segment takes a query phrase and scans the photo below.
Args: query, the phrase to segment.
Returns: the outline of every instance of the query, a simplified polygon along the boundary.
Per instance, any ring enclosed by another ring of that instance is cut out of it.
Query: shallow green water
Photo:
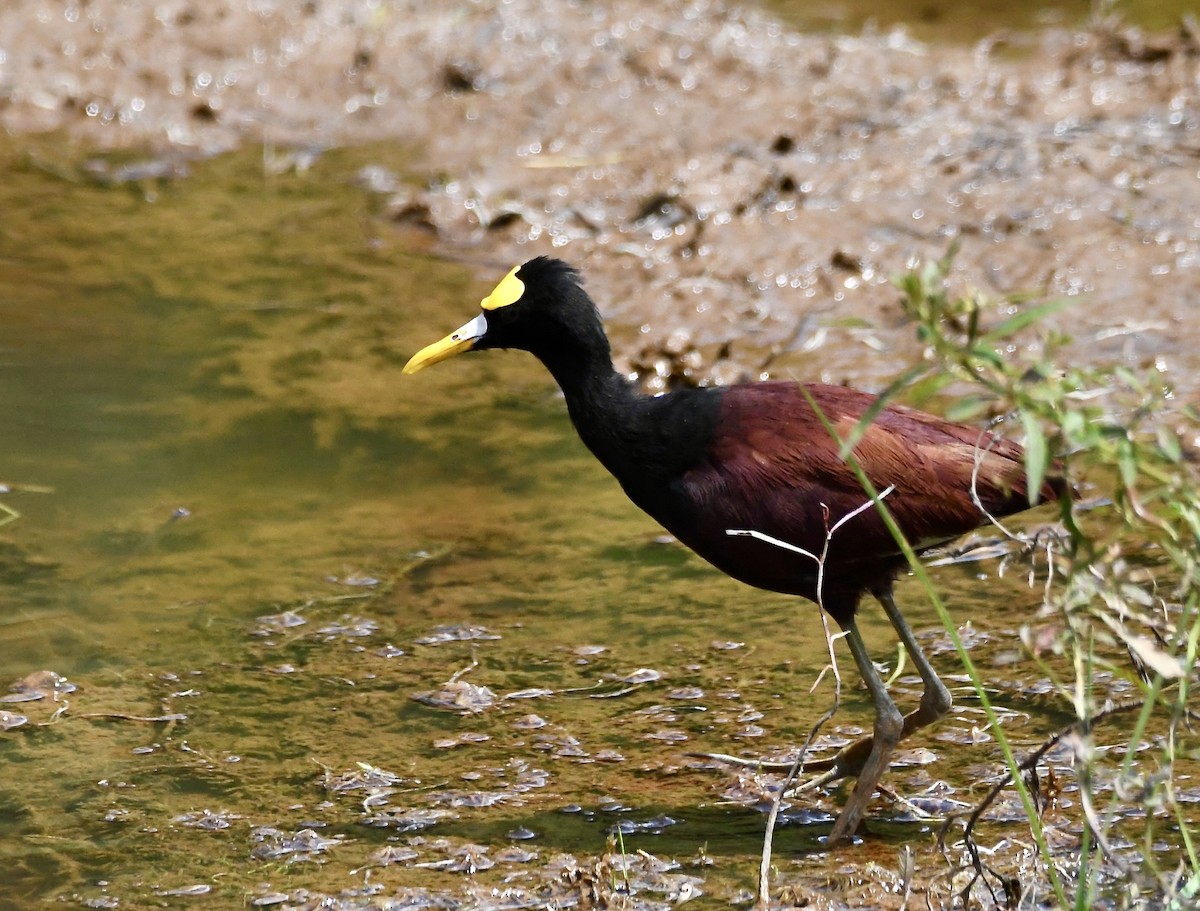
[[[977,41],[1006,30],[1030,30],[1049,27],[1083,28],[1096,13],[1119,15],[1124,22],[1150,30],[1168,31],[1177,28],[1184,16],[1196,14],[1195,0],[1115,0],[1109,3],[1090,0],[1019,0],[1000,6],[980,0],[890,0],[886,4],[874,0],[771,0],[767,5],[799,28],[810,30],[831,30],[856,34],[868,25],[886,29],[900,24],[921,40],[934,42]]]
[[[0,479],[15,489],[1,500],[21,516],[0,529],[0,687],[46,669],[67,678],[56,697],[2,705],[30,722],[0,734],[0,908],[57,899],[98,907],[189,907],[203,894],[230,908],[252,900],[415,890],[460,898],[500,885],[550,889],[561,852],[599,856],[615,822],[630,828],[624,845],[675,858],[722,903],[752,884],[764,817],[731,801],[737,784],[687,751],[780,755],[801,739],[831,698],[829,687],[808,693],[826,659],[813,607],[736,585],[660,538],[575,439],[550,379],[525,355],[464,358],[409,379],[399,371],[411,351],[462,322],[504,264],[455,265],[421,252],[421,239],[395,232],[352,178],[364,163],[404,169],[403,151],[382,147],[326,154],[310,170],[268,174],[260,152],[191,163],[187,178],[108,185],[89,178],[81,160],[51,140],[29,152],[5,151],[0,206],[0,399],[6,403]],[[1006,636],[1038,597],[1014,580],[973,579],[977,567],[938,574],[959,614],[987,617],[980,647],[1001,662],[1016,644]],[[938,763],[889,776],[901,791],[944,778],[967,786],[995,761],[991,747],[964,747],[979,716],[969,702],[928,741]],[[1017,665],[996,686],[1011,702],[1013,731],[1035,741],[1057,722]],[[835,801],[813,797],[811,826],[799,818],[779,837],[780,865],[808,864]],[[851,736],[870,722],[868,702],[854,688],[831,730]],[[462,713],[414,700],[428,691],[475,701],[479,711]],[[892,647],[874,610],[863,621],[883,660]],[[907,823],[896,837],[929,843],[927,825]],[[896,856],[886,837],[858,859]],[[376,853],[384,847],[412,853],[389,865]],[[936,625],[919,606],[909,612],[918,629]],[[896,692],[911,703],[916,691],[905,677]],[[515,844],[532,857],[506,857]]]

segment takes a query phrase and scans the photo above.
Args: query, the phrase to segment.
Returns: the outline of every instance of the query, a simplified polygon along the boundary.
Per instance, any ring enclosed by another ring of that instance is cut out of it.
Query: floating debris
[[[477,791],[447,790],[430,794],[430,802],[436,806],[444,806],[452,808],[481,808],[493,806],[512,799],[514,794],[503,791]]]
[[[261,907],[265,907],[286,902],[290,900],[290,894],[274,892],[272,893],[267,893],[255,899],[251,902],[254,906]]]
[[[357,762],[361,773],[352,773],[360,786],[396,785],[406,780],[388,771],[364,762]]]
[[[413,700],[432,707],[464,714],[481,712],[494,706],[498,699],[497,694],[486,686],[479,686],[463,681],[449,681],[438,690],[419,692],[410,696]]]
[[[487,856],[488,847],[475,844],[468,844],[458,848],[451,857],[441,860],[416,864],[412,866],[451,872],[473,874],[479,871],[489,869],[495,866],[495,861]]]
[[[938,761],[938,755],[929,749],[923,748],[914,748],[912,749],[898,750],[891,759],[891,766],[901,768],[913,768],[932,764]]]
[[[308,621],[295,611],[286,610],[278,614],[261,616],[256,618],[256,622],[260,625],[260,629],[275,631],[279,631],[305,625]]]
[[[474,732],[463,732],[454,737],[439,739],[433,743],[435,749],[451,749],[468,744],[484,742],[490,740],[490,736]]]
[[[537,768],[530,769],[522,767],[512,787],[513,792],[521,793],[547,786],[550,779],[550,772]]]
[[[690,738],[686,732],[676,729],[661,729],[661,730],[645,735],[645,739],[670,743],[678,743],[687,741]]]
[[[326,576],[326,581],[335,584],[351,587],[375,587],[379,585],[381,580],[375,577],[354,572],[343,577],[331,576]]]
[[[114,896],[102,896],[88,899],[83,902],[84,907],[95,909],[115,909],[120,907],[120,903],[118,898]]]
[[[927,560],[927,566],[934,567],[999,559],[1012,553],[1017,546],[1015,542],[999,538],[982,538],[973,536],[956,548],[944,548],[939,552],[943,555]]]
[[[611,833],[632,834],[660,834],[671,826],[677,825],[681,821],[664,814],[640,822],[632,819],[621,819],[607,830]],[[664,871],[672,867],[663,867]]]
[[[404,779],[394,774],[366,763],[360,762],[358,771],[335,777],[326,771],[324,785],[326,790],[336,794],[342,794],[359,791],[366,792],[361,799],[361,806],[366,810],[386,805],[390,796],[402,789],[419,786],[420,782],[416,780]]]
[[[376,851],[371,857],[373,863],[379,866],[386,866],[397,863],[403,863],[418,857],[420,852],[409,846],[389,845]]]
[[[314,859],[331,848],[345,843],[342,837],[326,838],[310,828],[301,829],[289,835],[274,827],[263,826],[252,830],[251,837],[257,844],[251,851],[251,857],[261,860],[274,860],[285,858],[289,863]]]
[[[589,754],[581,747],[578,739],[568,734],[556,734],[547,732],[539,735],[534,739],[533,748],[545,752],[549,752],[557,758],[586,758]]]
[[[447,809],[427,807],[417,808],[393,808],[372,815],[363,821],[368,825],[380,828],[393,828],[400,832],[413,832],[428,828],[444,820],[457,818],[457,814]]]
[[[497,851],[494,856],[494,860],[499,863],[527,863],[533,861],[538,857],[538,852],[527,850],[516,845],[511,845]]]
[[[49,669],[32,673],[14,682],[10,687],[10,692],[0,697],[1,703],[21,703],[41,700],[48,698],[58,701],[58,697],[77,691],[77,686],[71,683],[64,677]]]
[[[23,715],[3,710],[0,710],[0,730],[5,731],[24,725],[28,722],[28,717]]]
[[[373,620],[345,614],[340,620],[326,625],[317,630],[318,634],[326,636],[330,640],[340,638],[359,638],[369,636],[378,631],[379,627],[377,622]]]
[[[153,895],[164,897],[171,896],[192,896],[205,895],[212,891],[211,885],[207,884],[196,884],[189,886],[181,887],[170,889],[155,889]]]
[[[234,820],[243,819],[241,815],[225,810],[214,812],[207,809],[187,813],[174,817],[173,821],[184,826],[212,831],[228,829]]]
[[[533,687],[506,694],[502,699],[509,700],[514,700],[540,698],[555,695],[555,691],[550,689]]]
[[[531,713],[522,716],[513,723],[513,727],[519,730],[536,730],[545,727],[548,723],[541,716]]]
[[[469,625],[444,625],[436,627],[431,634],[417,639],[416,643],[422,645],[435,645],[450,642],[486,640],[500,640],[501,636],[492,632],[484,627]]]

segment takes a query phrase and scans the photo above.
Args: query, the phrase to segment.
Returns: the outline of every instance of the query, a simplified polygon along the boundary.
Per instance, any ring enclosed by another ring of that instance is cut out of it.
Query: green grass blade
[[[1025,434],[1025,462],[1028,500],[1032,506],[1040,500],[1039,495],[1045,478],[1048,465],[1048,449],[1045,435],[1035,415],[1023,410],[1020,415]]]

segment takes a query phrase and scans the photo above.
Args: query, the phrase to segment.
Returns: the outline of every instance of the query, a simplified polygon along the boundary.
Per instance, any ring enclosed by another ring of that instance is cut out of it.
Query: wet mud
[[[1190,392],[1200,374],[1192,309],[1200,291],[1200,126],[1200,46],[1192,20],[1169,32],[1147,34],[1108,19],[1085,31],[1010,32],[969,46],[920,44],[901,30],[855,36],[798,34],[764,12],[705,2],[575,4],[558,0],[521,0],[496,4],[52,3],[16,0],[0,10],[0,34],[22,35],[6,47],[0,66],[0,122],[11,132],[63,130],[84,142],[151,151],[105,178],[152,182],[186,168],[188,159],[254,142],[280,167],[298,167],[326,146],[386,138],[412,149],[412,169],[364,168],[363,184],[384,197],[397,224],[432,235],[444,254],[470,262],[485,280],[532,254],[554,252],[584,267],[593,294],[614,323],[621,363],[659,387],[681,382],[725,382],[768,373],[806,375],[806,355],[824,346],[819,379],[878,388],[920,352],[898,314],[891,279],[914,259],[940,256],[957,240],[956,286],[996,295],[1039,295],[1078,298],[1059,320],[1081,356],[1150,369]]]

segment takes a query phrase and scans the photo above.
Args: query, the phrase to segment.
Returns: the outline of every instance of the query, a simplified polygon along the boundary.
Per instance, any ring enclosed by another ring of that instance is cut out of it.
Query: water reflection
[[[3,502],[22,514],[0,530],[3,672],[41,697],[6,706],[0,742],[0,831],[7,888],[104,907],[208,894],[269,904],[281,895],[346,894],[369,867],[374,888],[451,890],[494,865],[561,889],[562,852],[601,855],[611,834],[651,858],[613,864],[661,897],[696,888],[696,872],[729,898],[753,867],[770,779],[717,772],[696,750],[786,756],[833,697],[826,686],[807,696],[826,658],[812,606],[738,586],[688,556],[634,509],[574,437],[557,394],[532,358],[463,359],[431,385],[399,384],[404,356],[480,296],[467,269],[406,251],[407,240],[381,230],[347,175],[396,153],[378,148],[329,155],[306,174],[265,177],[254,153],[197,164],[187,180],[144,187],[94,182],[70,159],[50,167],[7,153],[4,225],[0,317],[6,327],[0,393],[7,407]],[[813,846],[834,800],[818,795],[786,813],[782,850]],[[988,599],[991,622],[1005,627],[994,603],[1033,604],[1035,595],[1004,581],[1002,598],[951,566],[941,576],[967,616],[966,591]],[[951,749],[931,740],[941,762],[894,772],[897,789],[955,778]],[[828,736],[831,747],[855,735],[870,716],[869,702],[855,690]],[[887,659],[886,624],[868,616],[863,629]],[[651,862],[657,852],[689,858],[690,873]],[[993,760],[955,744],[956,763]],[[513,831],[536,833],[504,854]],[[914,625],[934,622],[913,608]]]

